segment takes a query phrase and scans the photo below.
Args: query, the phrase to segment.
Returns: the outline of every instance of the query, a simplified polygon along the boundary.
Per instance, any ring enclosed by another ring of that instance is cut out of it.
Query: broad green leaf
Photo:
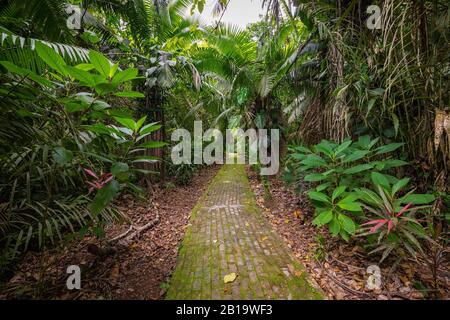
[[[316,191],[319,191],[320,192],[326,189],[330,186],[331,186],[331,183],[327,182],[329,183],[320,184],[320,185],[316,187]]]
[[[308,155],[305,159],[301,161],[302,164],[307,165],[313,167],[325,166],[327,164],[320,156],[313,154],[312,155]]]
[[[145,98],[145,95],[139,92],[131,91],[128,91],[124,92],[118,92],[114,94],[114,95],[118,97],[135,98]]]
[[[54,87],[53,83],[42,77],[33,72],[33,71],[19,67],[12,63],[8,61],[0,61],[0,64],[4,66],[9,72],[16,74],[22,77],[27,78],[41,85],[48,87]]]
[[[337,236],[339,234],[341,227],[339,221],[336,217],[333,217],[329,224],[329,230],[332,235],[333,236]]]
[[[309,193],[308,191],[308,196],[312,199],[317,201],[326,203],[330,203],[330,201],[329,197],[324,194],[320,192],[314,191],[310,191]]]
[[[119,64],[114,64],[110,67],[109,78],[112,79],[114,77],[119,67]]]
[[[94,69],[94,66],[91,64],[81,63],[83,64],[79,64],[75,66],[75,68],[85,71],[90,71]]]
[[[372,164],[361,164],[347,169],[342,173],[347,174],[353,174],[358,173],[372,169],[374,165]]]
[[[121,173],[127,172],[129,171],[129,167],[128,164],[120,162],[116,162],[111,168],[111,173],[115,176],[119,175]]]
[[[377,172],[372,172],[371,176],[372,182],[376,185],[378,185],[385,188],[389,188],[389,181],[386,177],[386,176]]]
[[[105,126],[105,125],[101,123],[97,123],[97,124],[90,125],[86,125],[80,126],[83,128],[92,132],[100,134],[109,134],[107,135],[115,134],[119,136],[122,136],[122,133],[118,130],[114,128],[109,126]]]
[[[394,159],[390,159],[388,160],[383,160],[374,162],[376,165],[377,170],[386,170],[391,168],[398,167],[406,165],[408,165],[408,162],[400,160]]]
[[[58,147],[53,150],[53,158],[57,164],[58,163],[60,165],[64,165],[68,163],[73,160],[73,155],[72,151],[66,149],[62,147]]]
[[[113,84],[109,83],[99,83],[101,84],[96,84],[96,86],[94,88],[99,95],[101,96],[109,94],[117,90],[117,86]]]
[[[400,180],[396,183],[393,185],[391,195],[394,196],[397,192],[403,188],[408,184],[410,180],[409,178],[405,178],[405,179]]]
[[[370,151],[366,150],[357,150],[352,153],[348,155],[343,159],[343,163],[347,163],[359,160],[365,157]]]
[[[151,149],[159,148],[163,147],[167,145],[168,144],[164,142],[154,141],[150,141],[138,146],[138,148],[142,148]]]
[[[338,205],[340,208],[348,211],[355,212],[361,212],[362,210],[360,203],[356,202],[348,201],[344,201],[345,199],[344,200],[339,202]]]
[[[66,64],[64,60],[60,55],[56,53],[54,49],[38,41],[36,41],[36,51],[41,59],[48,65],[53,69],[59,72],[62,76],[67,76],[67,72],[65,68]]]
[[[355,192],[360,200],[370,204],[377,204],[382,203],[383,200],[374,192],[371,190],[363,188],[359,189],[356,189]]]
[[[140,129],[140,135],[145,135],[153,132],[159,130],[162,126],[155,122],[156,123],[151,123],[146,125]]]
[[[138,69],[134,68],[130,68],[116,74],[113,79],[112,82],[116,84],[120,84],[134,79],[138,76]]]
[[[115,117],[114,119],[119,123],[129,129],[133,131],[134,133],[136,126],[136,124],[133,119],[129,118],[123,118]]]
[[[319,226],[321,226],[329,223],[333,218],[333,214],[331,210],[327,211],[325,211],[321,213],[313,220],[313,224]]]
[[[90,62],[91,62],[96,70],[102,75],[106,78],[110,78],[109,77],[111,66],[111,64],[109,60],[104,56],[98,52],[94,51],[95,50],[90,50],[89,53]]]
[[[89,87],[93,87],[95,86],[95,82],[91,74],[90,73],[74,67],[70,66],[64,66],[65,70],[67,71],[68,75],[84,84],[88,85]]]
[[[340,222],[343,229],[348,233],[352,235],[354,234],[356,230],[356,226],[352,219],[345,215],[341,214],[339,214],[338,218]]]
[[[309,148],[302,146],[297,146],[293,147],[294,150],[304,153],[311,153],[311,150]]]
[[[140,118],[136,124],[135,131],[139,131],[141,129],[147,118],[147,116],[142,117],[141,120]]]
[[[430,194],[409,194],[404,197],[400,199],[402,204],[407,204],[411,203],[415,205],[429,204],[430,203],[434,201],[435,201],[435,196]]]
[[[336,188],[333,192],[332,196],[332,200],[334,203],[334,200],[338,198],[342,193],[344,193],[347,188],[346,186],[340,186]]]
[[[315,174],[310,174],[305,176],[304,179],[305,181],[310,182],[315,182],[320,181],[326,179],[326,177],[319,173],[313,173]]]
[[[93,216],[98,216],[111,202],[119,193],[120,189],[120,185],[117,181],[113,180],[104,187],[98,191],[93,201],[89,207]]]
[[[376,149],[376,154],[382,154],[392,152],[398,149],[404,145],[404,143],[393,143],[391,144],[387,144],[389,145],[382,146]]]
[[[334,154],[333,149],[334,149],[332,144],[328,141],[324,140],[323,139],[320,143],[315,146],[315,149],[321,152],[330,157]]]
[[[348,149],[353,142],[350,140],[348,141],[347,141],[338,146],[335,151],[336,156],[337,156],[343,152]]]

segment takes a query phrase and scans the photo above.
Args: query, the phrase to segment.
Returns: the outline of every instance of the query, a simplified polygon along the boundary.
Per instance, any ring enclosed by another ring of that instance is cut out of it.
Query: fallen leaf
[[[236,273],[232,273],[227,275],[224,277],[224,282],[225,284],[234,282],[235,281],[237,277]]]

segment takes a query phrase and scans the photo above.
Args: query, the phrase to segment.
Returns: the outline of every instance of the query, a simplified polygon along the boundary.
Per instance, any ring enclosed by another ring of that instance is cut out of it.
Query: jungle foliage
[[[309,197],[315,209],[314,224],[348,241],[362,238],[383,261],[393,252],[401,257],[408,253],[417,258],[428,259],[427,252],[439,252],[438,262],[448,244],[450,143],[450,114],[449,3],[443,0],[408,1],[392,0],[264,0],[265,18],[243,29],[222,23],[221,18],[228,5],[226,0],[214,1],[217,24],[205,25],[197,14],[205,9],[205,0],[5,0],[0,3],[0,167],[0,237],[2,265],[9,264],[26,250],[43,248],[90,233],[102,236],[105,224],[127,220],[113,202],[121,193],[131,192],[142,195],[146,188],[159,181],[173,180],[187,185],[198,168],[192,165],[174,166],[168,160],[169,137],[174,130],[182,128],[192,131],[195,119],[212,128],[280,128],[282,153],[286,156],[286,179]],[[380,28],[368,28],[368,5],[380,7]],[[80,26],[72,29],[69,22],[78,17]],[[265,188],[270,191],[268,180],[264,180]]]

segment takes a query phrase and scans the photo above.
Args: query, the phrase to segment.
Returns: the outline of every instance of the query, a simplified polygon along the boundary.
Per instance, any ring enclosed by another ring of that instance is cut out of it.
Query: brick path
[[[261,214],[257,206],[246,175],[244,165],[225,165],[218,173],[192,213],[191,223],[179,252],[178,264],[172,278],[167,299],[191,300],[202,299],[210,300],[233,299],[253,300],[258,299],[321,299],[321,294],[309,284],[303,267],[293,259],[284,243]],[[233,272],[239,275],[233,283],[224,284],[224,276]]]

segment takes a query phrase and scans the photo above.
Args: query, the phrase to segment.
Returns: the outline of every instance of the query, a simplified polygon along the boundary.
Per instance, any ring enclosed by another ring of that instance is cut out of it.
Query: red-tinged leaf
[[[388,222],[388,220],[384,220],[384,221],[379,223],[373,227],[369,230],[369,233],[374,233],[379,229],[387,222]]]
[[[382,219],[384,220],[374,220],[363,224],[360,226],[372,225],[387,221],[388,220]]]
[[[91,170],[84,168],[82,169],[89,175],[97,179],[98,179],[97,175]]]
[[[394,225],[392,220],[389,220],[388,223],[388,235],[392,229]]]
[[[410,208],[413,204],[414,203],[410,203],[402,209],[397,215],[397,217],[403,216],[401,215]]]

